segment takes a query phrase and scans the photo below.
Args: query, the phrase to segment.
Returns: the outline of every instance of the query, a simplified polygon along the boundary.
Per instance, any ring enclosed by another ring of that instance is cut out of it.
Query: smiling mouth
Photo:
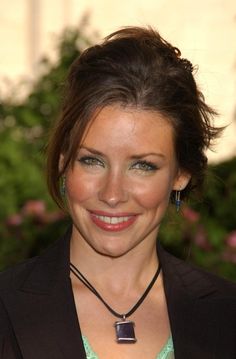
[[[130,215],[110,216],[112,215],[107,216],[102,214],[98,214],[93,212],[90,212],[90,216],[94,224],[101,229],[107,231],[120,231],[125,229],[132,225],[135,221],[137,217],[137,215]]]
[[[116,224],[126,222],[133,216],[116,217],[112,217],[96,215],[94,216],[101,221],[105,222],[103,223],[112,224]]]

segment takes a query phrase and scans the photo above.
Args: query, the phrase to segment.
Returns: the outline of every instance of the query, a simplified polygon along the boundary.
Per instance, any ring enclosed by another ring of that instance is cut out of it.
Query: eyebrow
[[[101,152],[95,149],[85,146],[81,146],[80,145],[79,150],[82,149],[84,149],[92,153],[98,155],[103,156],[105,155]]]
[[[164,159],[165,159],[165,155],[161,153],[149,152],[151,153],[142,153],[131,156],[131,159],[137,159],[144,158],[150,156],[155,156],[160,157]],[[78,149],[85,149],[92,153],[101,156],[105,156],[106,158],[106,155],[99,151],[90,147],[84,146],[82,146]]]
[[[147,153],[139,154],[131,156],[132,159],[137,159],[144,158],[150,156],[155,156],[163,158],[165,158],[165,155],[161,153],[149,152],[151,153]]]

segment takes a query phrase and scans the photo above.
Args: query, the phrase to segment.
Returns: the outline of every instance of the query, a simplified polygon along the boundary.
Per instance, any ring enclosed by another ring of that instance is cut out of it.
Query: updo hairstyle
[[[181,193],[182,198],[191,192],[202,187],[207,161],[205,151],[221,130],[211,126],[212,116],[216,115],[215,111],[205,103],[204,98],[197,86],[193,74],[194,68],[188,60],[181,58],[181,51],[166,41],[153,28],[126,27],[109,35],[101,44],[93,46],[87,49],[75,60],[71,66],[65,88],[64,100],[60,117],[54,128],[48,145],[47,168],[47,174],[49,191],[58,205],[63,208],[63,199],[60,192],[60,180],[67,168],[73,164],[82,138],[86,129],[99,111],[106,106],[115,104],[135,109],[155,111],[163,115],[172,124],[174,131],[174,143],[177,161],[180,168],[191,175],[191,179],[188,185]],[[62,168],[58,165],[62,153],[64,157],[64,162]]]

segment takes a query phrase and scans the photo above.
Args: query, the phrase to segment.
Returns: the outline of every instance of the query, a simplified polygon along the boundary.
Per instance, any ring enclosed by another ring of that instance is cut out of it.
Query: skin
[[[73,222],[73,229],[71,241],[71,260],[90,281],[112,308],[121,313],[127,312],[143,293],[155,272],[158,264],[158,257],[156,251],[156,240],[160,224],[168,206],[171,191],[183,189],[189,181],[189,176],[178,167],[174,150],[173,137],[173,129],[167,119],[156,112],[121,107],[117,105],[106,107],[100,111],[86,133],[78,151],[76,161],[66,172],[66,195],[68,208]],[[72,284],[76,307],[82,331],[89,339],[90,343],[101,359],[137,358],[154,358],[164,345],[170,334],[170,328],[161,274],[152,290],[143,303],[130,319],[135,321],[138,340],[135,345],[122,345],[115,343],[115,331],[111,329],[116,319],[92,293],[71,274]]]

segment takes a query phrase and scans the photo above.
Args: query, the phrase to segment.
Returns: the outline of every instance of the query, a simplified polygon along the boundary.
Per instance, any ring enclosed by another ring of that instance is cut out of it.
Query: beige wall
[[[217,153],[208,155],[213,162],[236,154],[236,123],[232,123],[236,104],[236,5],[235,0],[200,0],[196,1],[186,0],[120,0],[116,2],[108,0],[3,0],[0,3],[0,16],[1,22],[0,39],[1,43],[0,54],[0,75],[1,81],[0,90],[6,89],[6,81],[2,80],[7,77],[14,82],[20,78],[29,78],[37,73],[37,61],[43,53],[55,56],[53,49],[55,45],[54,39],[67,24],[77,25],[81,17],[86,11],[90,11],[90,30],[98,30],[102,37],[121,26],[130,25],[145,25],[149,24],[157,28],[162,35],[181,49],[184,57],[188,57],[193,63],[199,65],[197,79],[206,96],[207,101],[220,112],[220,116],[217,120],[217,124],[230,124],[223,137],[216,149]]]

